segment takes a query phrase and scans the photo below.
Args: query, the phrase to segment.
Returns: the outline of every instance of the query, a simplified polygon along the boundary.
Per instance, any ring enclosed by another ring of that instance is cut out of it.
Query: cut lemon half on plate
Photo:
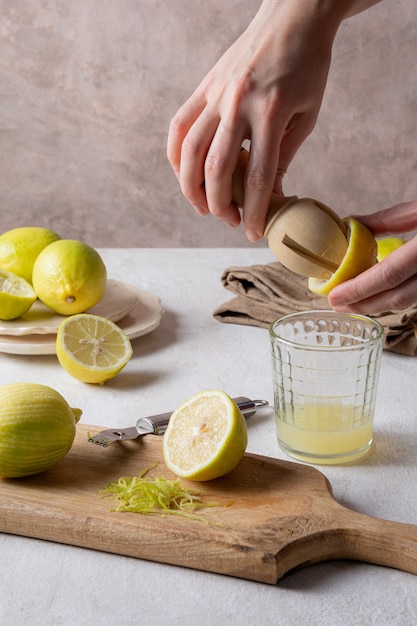
[[[11,320],[19,317],[28,311],[37,298],[36,294],[31,285],[23,278],[13,273],[0,268],[0,319],[5,320]]]
[[[59,325],[56,342],[56,352],[59,362],[66,371],[75,378],[83,382],[101,384],[115,377],[125,366],[132,355],[132,348],[129,338],[121,328],[106,318],[91,314],[83,313],[68,317]]]
[[[327,296],[331,290],[339,284],[355,277],[372,266],[377,262],[377,244],[375,238],[366,226],[353,218],[350,217],[343,220],[348,229],[348,247],[345,255],[337,270],[328,278],[323,280],[311,277],[308,280],[308,288],[315,294]]]
[[[211,390],[198,393],[180,405],[171,415],[168,426],[163,438],[163,453],[165,462],[168,468],[178,476],[197,481],[206,481],[225,475],[234,469],[243,456],[246,449],[248,438],[246,421],[238,407],[226,393],[220,390]]]

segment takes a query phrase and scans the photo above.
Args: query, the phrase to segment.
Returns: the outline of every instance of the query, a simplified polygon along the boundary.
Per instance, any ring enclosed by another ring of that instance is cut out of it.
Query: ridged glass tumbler
[[[291,314],[276,320],[270,327],[272,354],[275,415],[279,446],[289,455],[299,460],[315,464],[335,464],[352,462],[358,459],[368,451],[372,443],[374,416],[381,357],[385,333],[379,322],[366,316],[328,311],[309,311]]]

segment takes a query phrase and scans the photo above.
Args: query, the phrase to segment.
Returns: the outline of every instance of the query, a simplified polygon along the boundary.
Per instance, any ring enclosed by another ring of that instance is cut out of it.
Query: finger
[[[234,227],[239,225],[241,221],[240,213],[232,198],[232,177],[237,165],[243,139],[243,129],[226,124],[221,120],[209,149],[206,159],[204,173],[207,202],[210,212],[229,226]]]
[[[287,125],[280,145],[279,160],[276,178],[274,186],[274,192],[282,195],[282,184],[283,178],[289,167],[296,153],[314,127],[316,116],[308,114],[294,114]]]
[[[245,194],[243,212],[243,218],[247,237],[251,241],[256,241],[262,237],[265,229],[265,221],[276,179],[278,167],[283,172],[286,168],[286,164],[279,164],[279,147],[285,124],[276,119],[274,127],[270,124],[259,128],[253,128],[248,163],[245,178]]]
[[[217,113],[212,113],[206,108],[201,113],[189,130],[182,143],[179,180],[183,194],[199,214],[207,214],[209,211],[206,194],[205,167],[206,156],[215,133],[220,121]]]
[[[283,192],[283,179],[286,173],[288,168],[280,165],[279,164],[275,179],[273,190],[273,192],[279,195],[284,195]]]
[[[204,97],[195,92],[178,111],[170,121],[168,132],[167,147],[167,157],[178,179],[180,172],[181,154],[183,141],[190,129],[206,106],[206,102]]]
[[[380,236],[392,234],[402,234],[408,232],[417,228],[417,200],[402,203],[380,211],[367,215],[361,215],[357,218],[372,231],[375,235]]]
[[[417,239],[413,239],[396,250],[383,260],[353,279],[340,284],[329,293],[328,300],[332,307],[338,310],[342,307],[356,305],[370,299],[371,297],[378,296],[378,298],[374,298],[374,304],[381,301],[381,296],[385,302],[388,297],[392,306],[404,305],[402,301],[396,301],[397,296],[401,300],[401,289],[404,284],[415,275],[417,256]],[[407,299],[409,295],[408,289],[404,294]],[[387,298],[383,295],[387,293]]]
[[[389,311],[402,311],[417,304],[417,276],[414,276],[395,288],[378,294],[373,296],[351,304],[343,306],[333,306],[334,310],[340,312],[350,312],[361,313],[369,315],[374,315]]]

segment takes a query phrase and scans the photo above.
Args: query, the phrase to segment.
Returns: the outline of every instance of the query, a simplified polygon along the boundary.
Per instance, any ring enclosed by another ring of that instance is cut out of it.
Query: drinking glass
[[[273,369],[274,401],[278,443],[285,452],[296,459],[315,464],[335,464],[356,461],[368,451],[372,442],[375,405],[381,357],[384,339],[384,330],[379,322],[366,316],[346,313],[337,313],[329,310],[298,312],[277,319],[270,327]]]

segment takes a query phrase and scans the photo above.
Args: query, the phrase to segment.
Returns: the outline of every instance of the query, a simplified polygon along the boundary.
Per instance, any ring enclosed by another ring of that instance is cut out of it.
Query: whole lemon
[[[28,282],[32,285],[32,274],[34,262],[39,254],[46,246],[55,241],[60,239],[60,236],[55,232],[46,228],[40,227],[20,227],[4,232],[0,237],[0,268],[5,269],[24,278]]]
[[[33,270],[33,286],[38,298],[55,312],[64,315],[71,315],[84,312],[95,305],[103,297],[108,279],[105,265],[99,253],[93,248],[83,242],[76,240],[62,239],[49,245],[40,253],[35,262]]]
[[[82,413],[79,409],[72,409],[63,397],[56,391],[50,387],[44,385],[32,383],[13,383],[0,386],[0,476],[10,478],[35,474],[43,471],[53,466],[65,456],[73,444],[76,430],[76,425]]]

